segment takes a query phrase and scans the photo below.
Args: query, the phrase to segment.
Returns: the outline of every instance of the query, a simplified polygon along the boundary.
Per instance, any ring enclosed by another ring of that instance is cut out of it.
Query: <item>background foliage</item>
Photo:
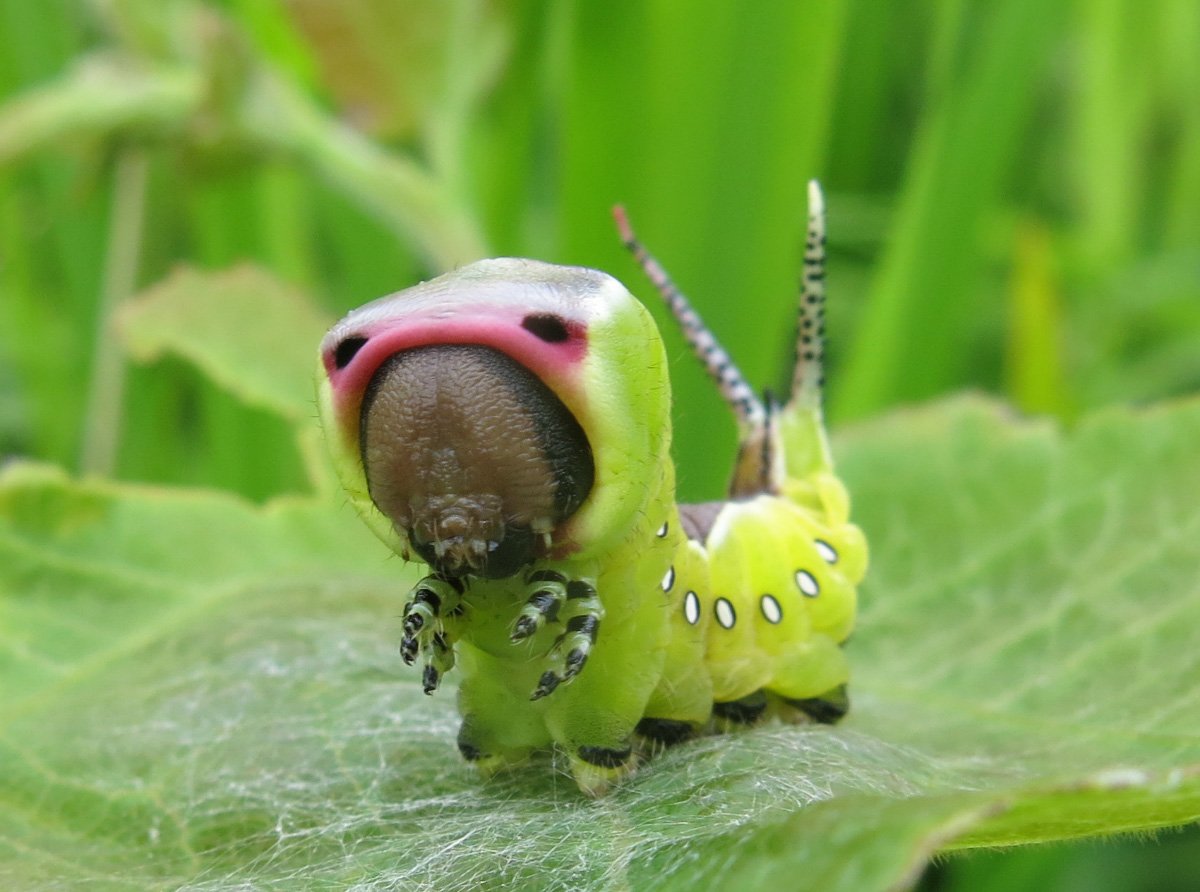
[[[247,403],[212,384],[178,353],[147,366],[128,364],[117,332],[129,296],[165,280],[179,263],[215,271],[249,261],[271,272],[269,285],[243,270],[226,287],[291,288],[316,297],[330,315],[481,254],[512,254],[603,267],[652,299],[614,238],[607,209],[618,200],[757,385],[779,387],[787,358],[805,179],[817,175],[826,187],[832,237],[830,414],[834,425],[967,386],[995,392],[1026,412],[1049,414],[1068,424],[1095,407],[1194,392],[1200,379],[1200,31],[1200,6],[1180,0],[905,4],[870,3],[494,2],[182,0],[0,0],[0,89],[8,100],[0,113],[0,454],[43,457],[77,472],[228,488],[255,499],[311,489],[315,465],[262,390]],[[1083,883],[1100,874],[1111,888],[1136,888],[1139,861],[1165,848],[1055,849],[953,861],[924,882],[942,888]],[[672,334],[677,395],[677,450],[685,498],[719,494],[733,446],[732,427]],[[1191,834],[1169,844],[1179,876],[1200,876],[1200,858]],[[245,319],[243,351],[275,355],[274,331]]]

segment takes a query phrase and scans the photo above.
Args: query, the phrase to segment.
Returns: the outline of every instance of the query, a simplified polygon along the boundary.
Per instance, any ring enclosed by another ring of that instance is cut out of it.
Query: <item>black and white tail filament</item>
[[[629,222],[624,208],[618,205],[613,212],[621,239],[665,302],[677,321],[687,342],[710,376],[717,384],[721,395],[733,410],[744,435],[764,428],[767,421],[767,410],[726,351],[720,344],[684,295],[659,263],[636,237]]]
[[[808,221],[802,271],[797,324],[796,357],[793,374],[791,399],[799,408],[816,410],[820,407],[823,385],[824,317],[826,250],[826,221],[823,193],[816,179],[808,182]]]

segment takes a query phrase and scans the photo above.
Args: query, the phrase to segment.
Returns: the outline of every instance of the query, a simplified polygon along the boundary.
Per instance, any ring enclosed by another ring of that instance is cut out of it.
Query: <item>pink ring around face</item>
[[[475,344],[491,347],[505,354],[529,370],[545,383],[574,411],[584,400],[578,381],[580,365],[587,351],[586,326],[569,318],[561,320],[568,335],[564,340],[546,341],[521,324],[530,314],[518,307],[490,307],[485,305],[464,315],[426,314],[376,321],[358,330],[350,326],[334,341],[328,339],[322,350],[323,364],[331,386],[335,413],[344,435],[357,436],[357,417],[363,394],[374,373],[389,357],[403,350],[436,344]],[[364,338],[365,342],[342,368],[336,368],[336,349],[348,337]]]

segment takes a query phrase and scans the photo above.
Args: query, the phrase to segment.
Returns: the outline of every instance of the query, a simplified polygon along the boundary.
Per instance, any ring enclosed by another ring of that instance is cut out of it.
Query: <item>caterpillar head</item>
[[[322,419],[343,484],[368,523],[399,554],[418,557],[444,576],[506,577],[538,558],[567,556],[599,548],[623,531],[658,483],[669,449],[669,390],[662,344],[647,311],[614,279],[596,270],[501,258],[479,262],[354,310],[330,330],[320,345],[319,398]]]

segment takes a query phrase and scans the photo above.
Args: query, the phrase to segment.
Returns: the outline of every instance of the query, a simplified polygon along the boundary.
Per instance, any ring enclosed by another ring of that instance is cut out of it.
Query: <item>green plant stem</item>
[[[360,133],[331,120],[311,100],[282,80],[264,72],[249,92],[240,121],[251,144],[291,155],[398,232],[407,242],[415,246],[436,269],[448,269],[490,254],[472,213],[454,200],[450,188],[408,157],[383,150]]]
[[[197,72],[163,67],[150,72],[124,64],[115,57],[100,55],[85,60],[48,85],[27,91],[0,107],[0,170],[41,152],[133,130],[143,134],[165,130],[178,130],[199,107],[203,96],[203,81]]]
[[[120,306],[135,290],[140,263],[148,163],[142,149],[126,148],[119,155],[115,169],[111,219],[102,293],[97,321],[80,463],[82,473],[109,476],[114,472],[120,432],[125,384],[125,361],[114,327],[114,317]]]
[[[333,119],[305,95],[261,64],[249,71],[234,102],[210,103],[209,82],[201,71],[160,66],[137,66],[103,56],[91,59],[48,86],[28,92],[0,108],[0,169],[41,152],[84,140],[166,133],[187,138],[199,136],[202,148],[215,131],[235,148],[276,153],[292,158],[381,219],[419,251],[433,269],[448,269],[491,253],[470,209],[455,199],[448,185],[405,155],[380,148],[359,133]],[[211,121],[214,111],[224,117]]]

